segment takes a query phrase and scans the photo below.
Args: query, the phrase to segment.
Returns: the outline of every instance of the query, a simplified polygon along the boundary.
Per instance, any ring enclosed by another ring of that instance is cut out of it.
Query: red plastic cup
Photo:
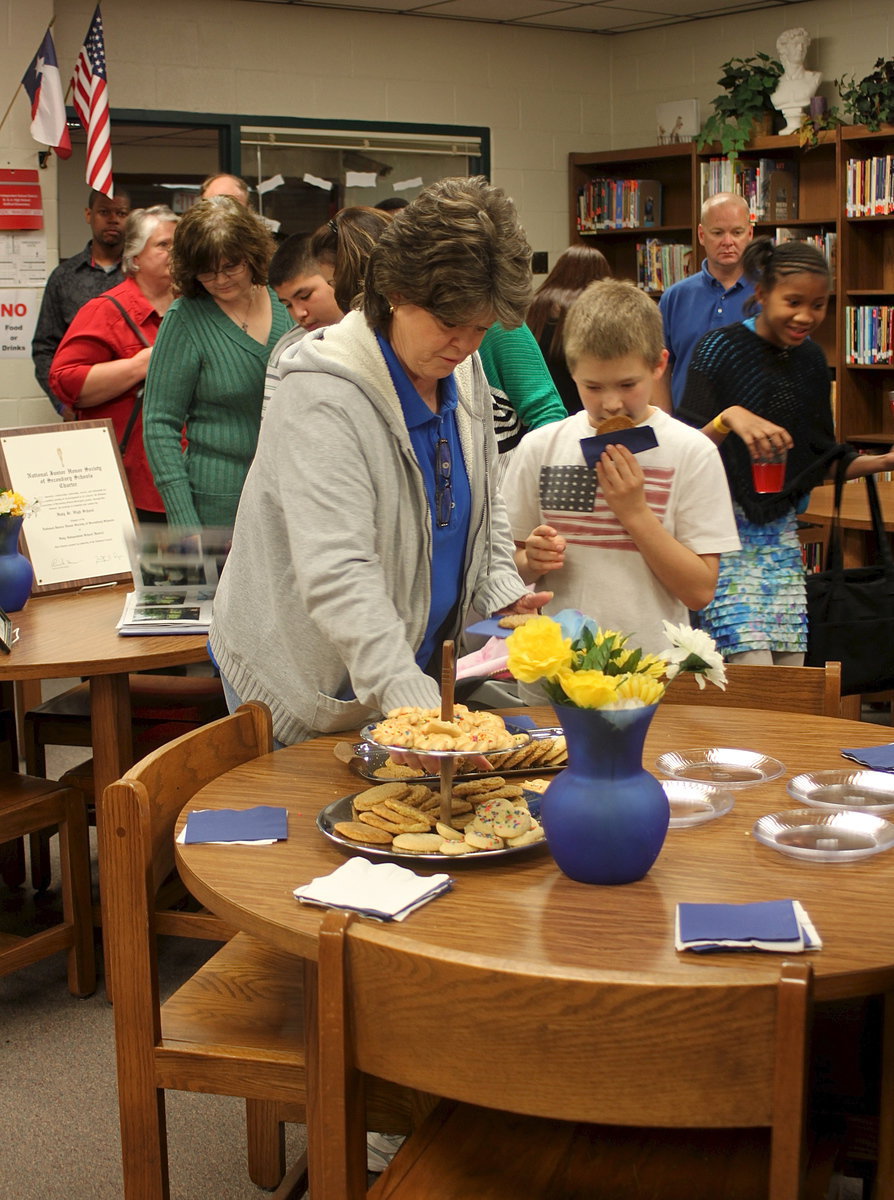
[[[777,493],[783,489],[786,469],[786,455],[784,451],[770,459],[752,460],[752,472],[754,489],[758,494]]]

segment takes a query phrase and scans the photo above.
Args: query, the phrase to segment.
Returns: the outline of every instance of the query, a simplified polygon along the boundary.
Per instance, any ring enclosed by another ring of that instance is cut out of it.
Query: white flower
[[[670,681],[683,670],[695,673],[699,688],[704,688],[704,677],[723,690],[727,684],[724,664],[712,638],[705,631],[684,625],[675,626],[666,619],[663,623],[665,634],[671,644],[670,649],[663,654],[668,660],[667,676]]]

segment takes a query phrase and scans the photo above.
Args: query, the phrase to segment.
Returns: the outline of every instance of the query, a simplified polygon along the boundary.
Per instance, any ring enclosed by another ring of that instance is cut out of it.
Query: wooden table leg
[[[320,1166],[318,1159],[321,1134],[317,1118],[318,1110],[317,1100],[320,1084],[317,1051],[317,1040],[319,1035],[318,1014],[318,972],[316,962],[304,959],[305,1047],[306,1081],[306,1118],[308,1169],[308,1195],[324,1197],[321,1185]]]
[[[91,729],[94,765],[94,786],[97,838],[99,850],[99,885],[101,898],[104,875],[104,829],[102,800],[105,787],[116,780],[133,764],[133,750],[131,708],[128,674],[98,675],[90,679]],[[112,988],[106,943],[107,927],[103,920],[102,925],[105,982],[107,997],[111,1000]]]
[[[894,992],[887,992],[883,998],[884,1004],[882,1034],[882,1056],[877,1175],[874,1194],[877,1200],[894,1200]]]

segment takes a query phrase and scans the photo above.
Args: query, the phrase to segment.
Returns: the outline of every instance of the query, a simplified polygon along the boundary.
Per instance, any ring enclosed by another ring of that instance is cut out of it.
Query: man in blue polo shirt
[[[717,193],[706,200],[702,207],[697,234],[706,254],[700,272],[677,283],[663,293],[659,305],[663,320],[666,345],[670,356],[663,390],[657,388],[653,400],[669,412],[675,411],[681,403],[690,359],[697,342],[709,330],[741,321],[745,315],[744,306],[753,294],[753,285],[743,277],[742,259],[753,234],[748,205],[742,196],[730,193]]]

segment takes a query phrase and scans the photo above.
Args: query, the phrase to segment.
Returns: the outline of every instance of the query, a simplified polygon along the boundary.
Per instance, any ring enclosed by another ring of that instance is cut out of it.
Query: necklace
[[[256,289],[253,284],[250,294],[248,305],[244,315],[244,319],[241,323],[241,328],[243,332],[247,332],[251,310],[252,308]]]

